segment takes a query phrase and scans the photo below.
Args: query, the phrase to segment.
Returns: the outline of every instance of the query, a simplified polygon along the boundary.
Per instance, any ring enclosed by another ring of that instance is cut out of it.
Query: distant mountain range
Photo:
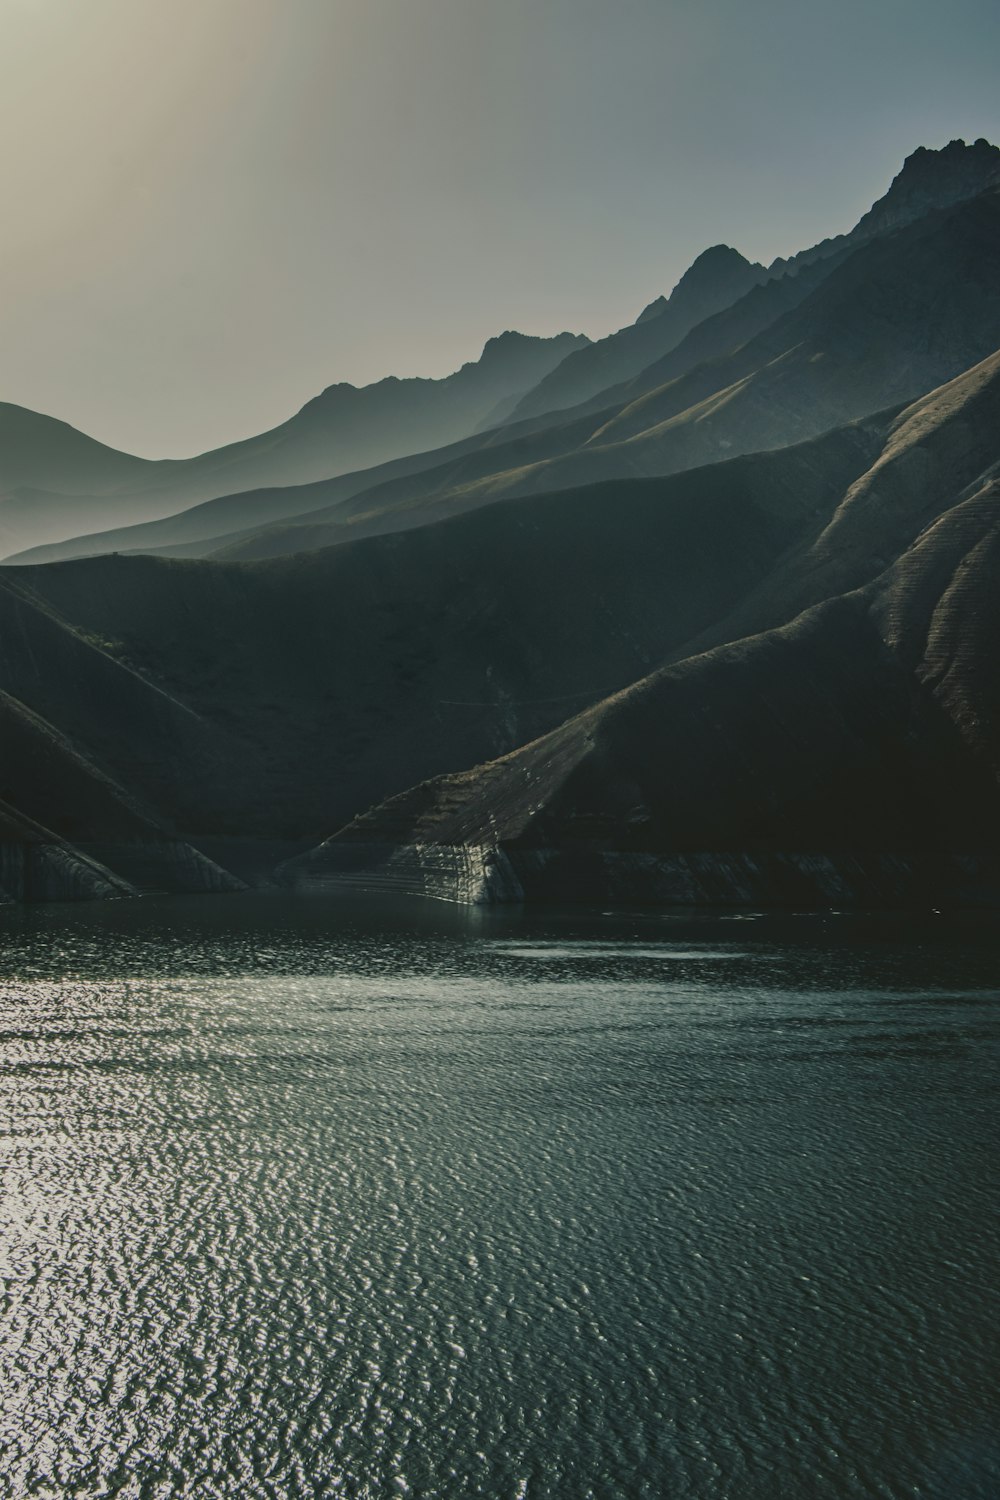
[[[795,441],[890,403],[919,395],[983,357],[1000,343],[997,297],[1000,245],[996,233],[1000,148],[979,144],[913,154],[887,193],[851,233],[797,257],[797,270],[767,280],[733,251],[703,255],[671,295],[687,316],[718,268],[714,301],[723,303],[742,281],[749,289],[675,340],[679,325],[667,310],[644,319],[632,330],[573,352],[531,394],[586,360],[615,371],[615,384],[574,408],[517,420],[448,449],[344,479],[225,498],[147,527],[85,536],[15,559],[34,562],[114,550],[166,550],[180,554],[254,558],[328,544],[369,532],[422,523],[481,503],[604,478],[665,474],[741,452]],[[627,380],[619,379],[626,363],[607,351],[625,346],[638,329],[651,362]]]
[[[559,899],[778,904],[996,902],[1000,897],[1000,700],[993,668],[1000,632],[997,524],[1000,478],[1000,149],[983,142],[914,153],[883,198],[850,234],[766,270],[719,246],[622,336],[569,350],[506,336],[434,398],[459,428],[432,448],[296,486],[267,481],[134,526],[42,548],[0,571],[0,889],[13,899],[233,888],[242,879],[408,891],[464,900]],[[5,472],[54,494],[83,467],[112,491],[135,462],[27,413]],[[325,394],[288,446],[305,465],[335,429]],[[230,472],[260,473],[248,446]],[[209,558],[125,554],[140,551],[212,552]]]
[[[261,435],[187,460],[148,461],[117,452],[48,417],[0,402],[0,551],[7,553],[105,527],[161,518],[196,502],[252,487],[304,484],[450,443],[490,423],[494,415],[587,340],[567,333],[547,340],[510,332],[488,341],[479,360],[440,380],[390,378],[360,389],[345,383],[331,386],[282,425]]]

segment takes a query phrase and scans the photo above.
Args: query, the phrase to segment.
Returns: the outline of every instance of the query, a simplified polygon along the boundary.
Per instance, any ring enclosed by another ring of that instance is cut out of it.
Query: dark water
[[[983,934],[884,923],[554,916],[496,919],[416,906],[403,913],[254,897],[6,913],[0,921],[3,1166],[0,1493],[12,1496],[381,1497],[764,1500],[857,1496],[992,1500],[1000,1494],[996,1148],[1000,949]]]

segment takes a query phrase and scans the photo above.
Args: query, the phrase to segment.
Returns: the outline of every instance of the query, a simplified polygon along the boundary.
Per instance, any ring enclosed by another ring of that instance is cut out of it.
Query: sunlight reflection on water
[[[11,1495],[552,1497],[633,1497],[914,1496],[985,1500],[998,1492],[995,1175],[999,952],[987,945],[834,938],[734,927],[577,916],[484,922],[246,899],[5,915],[0,1012],[4,1405],[0,1473]]]

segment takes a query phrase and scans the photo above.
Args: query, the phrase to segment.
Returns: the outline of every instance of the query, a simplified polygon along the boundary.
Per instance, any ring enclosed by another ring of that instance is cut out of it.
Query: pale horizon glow
[[[115,446],[154,457],[190,454],[276,425],[330,383],[450,373],[506,328],[547,335],[567,329],[597,338],[630,321],[710,244],[725,242],[764,263],[851,227],[917,146],[1000,136],[995,80],[1000,11],[986,0],[957,0],[947,12],[917,0],[846,0],[838,8],[798,0],[560,0],[186,0],[0,1],[0,180],[6,211],[0,259],[0,398],[52,414]]]

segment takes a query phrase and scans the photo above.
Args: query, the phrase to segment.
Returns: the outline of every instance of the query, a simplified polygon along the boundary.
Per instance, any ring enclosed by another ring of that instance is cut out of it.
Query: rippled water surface
[[[0,1002],[1,1494],[13,1496],[388,1497],[584,1500],[791,1500],[853,1496],[993,1500],[1000,1492],[996,1149],[1000,950],[981,934],[905,931],[882,924],[556,915],[512,919],[252,897],[4,913]]]

